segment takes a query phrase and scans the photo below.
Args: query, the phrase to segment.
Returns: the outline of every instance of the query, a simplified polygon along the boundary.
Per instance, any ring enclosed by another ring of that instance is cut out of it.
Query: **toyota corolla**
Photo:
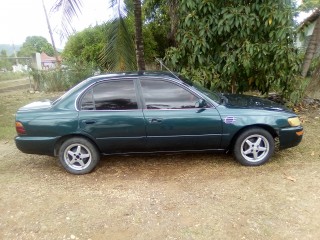
[[[212,92],[181,79],[174,74],[162,72],[137,72],[100,75],[86,79],[71,89],[55,101],[46,100],[32,103],[20,108],[16,114],[16,128],[17,134],[15,141],[17,148],[24,153],[58,156],[63,167],[69,172],[75,174],[83,174],[91,172],[96,166],[102,155],[145,153],[154,153],[159,154],[175,152],[232,151],[235,159],[243,165],[256,166],[263,164],[269,160],[275,151],[276,141],[281,149],[293,147],[299,144],[303,135],[303,129],[297,115],[288,109],[271,101],[257,97],[241,95],[221,94]]]

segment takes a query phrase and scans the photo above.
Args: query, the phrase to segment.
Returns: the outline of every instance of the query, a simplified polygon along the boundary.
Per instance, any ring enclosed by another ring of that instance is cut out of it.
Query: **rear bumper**
[[[284,149],[293,147],[298,145],[301,141],[303,137],[303,127],[299,126],[298,127],[294,127],[282,129],[279,131],[279,135],[280,149]]]
[[[53,156],[54,154],[54,147],[57,140],[57,138],[55,137],[32,137],[22,136],[18,136],[16,137],[15,138],[15,142],[16,146],[21,152],[29,154],[48,155]]]

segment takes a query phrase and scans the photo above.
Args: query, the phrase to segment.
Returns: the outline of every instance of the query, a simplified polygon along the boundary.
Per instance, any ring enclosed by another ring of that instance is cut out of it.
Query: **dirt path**
[[[319,156],[308,157],[299,153],[305,146],[303,145],[297,149],[290,149],[276,154],[271,162],[261,167],[253,168],[239,166],[230,156],[205,154],[127,157],[113,157],[103,159],[94,173],[83,176],[77,176],[66,173],[54,158],[21,154],[11,142],[5,143],[1,142],[0,147],[1,154],[0,159],[0,239],[7,239],[220,239],[319,239],[320,235],[319,225],[320,221],[320,167]]]

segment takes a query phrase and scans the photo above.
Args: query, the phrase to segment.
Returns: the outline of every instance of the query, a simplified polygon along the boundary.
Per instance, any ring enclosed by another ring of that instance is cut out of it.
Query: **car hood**
[[[269,100],[258,97],[245,95],[235,94],[225,94],[222,96],[226,97],[225,105],[228,107],[241,108],[245,108],[262,109],[278,111],[290,111],[289,109],[282,105]]]
[[[33,102],[24,106],[19,109],[19,111],[23,111],[38,110],[47,109],[51,108],[52,105],[50,100],[45,100],[41,101]]]

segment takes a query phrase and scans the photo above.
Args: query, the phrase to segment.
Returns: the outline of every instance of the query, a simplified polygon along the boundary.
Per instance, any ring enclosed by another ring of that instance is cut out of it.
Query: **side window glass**
[[[134,85],[133,80],[123,80],[119,81],[109,81],[98,84],[93,87],[91,91],[90,90],[86,93],[82,99],[81,104],[81,109],[84,110],[129,110],[138,109],[138,107]]]
[[[162,80],[154,80],[142,79],[141,82],[142,90],[145,102],[147,109],[182,109],[195,108],[198,98],[183,88],[170,82]]]
[[[81,110],[94,110],[95,108],[93,98],[93,94],[91,93],[93,93],[92,89],[93,88],[89,89],[83,97],[81,101]]]

